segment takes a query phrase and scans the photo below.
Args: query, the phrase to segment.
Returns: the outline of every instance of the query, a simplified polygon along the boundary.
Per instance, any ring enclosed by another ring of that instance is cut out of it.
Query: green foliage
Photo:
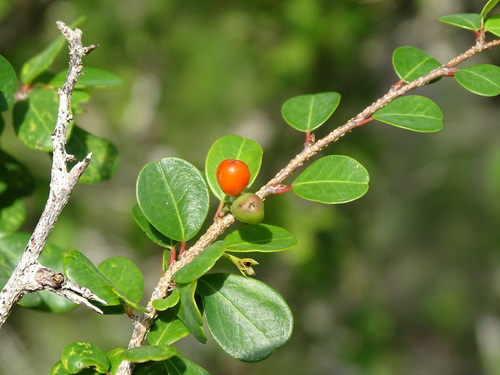
[[[426,52],[415,47],[404,46],[398,48],[394,51],[392,60],[395,71],[402,81],[409,82],[414,80],[441,66],[441,63]]]
[[[500,67],[488,64],[478,64],[476,65],[468,66],[458,71],[455,75],[456,81],[466,89],[478,95],[490,97],[491,96],[496,96],[500,94]]]
[[[453,15],[449,15],[445,16],[439,18],[439,20],[448,24],[466,29],[475,31],[480,29],[481,25],[481,16],[478,14],[457,14]]]
[[[73,374],[77,373],[84,369],[93,368],[99,373],[106,373],[110,366],[109,360],[105,353],[99,347],[87,342],[75,342],[68,345],[63,349],[61,357],[61,364],[68,373]]]
[[[209,195],[207,186],[200,172],[191,164],[181,159],[175,158],[165,158],[158,162],[152,162],[143,167],[137,179],[137,201],[144,215],[153,226],[164,235],[177,241],[187,241],[196,235],[200,229],[207,215],[209,206]]]
[[[253,225],[244,226],[226,236],[223,241],[223,245],[226,251],[233,252],[273,252],[286,250],[296,245],[297,241],[291,233],[282,228],[266,224],[257,224]]]
[[[374,119],[397,127],[418,132],[436,132],[442,129],[443,125],[443,115],[438,105],[426,97],[414,95],[399,97],[377,111],[373,116]]]
[[[175,347],[167,345],[158,345],[154,346],[143,346],[129,349],[122,352],[121,355],[122,359],[131,362],[138,363],[142,363],[150,361],[161,361],[169,359],[177,354],[177,350]]]
[[[8,61],[4,57],[0,56],[0,112],[3,112],[11,108],[14,104],[14,97],[18,87],[17,78],[14,70]],[[0,127],[0,134],[2,129]]]
[[[194,258],[195,259],[174,274],[177,283],[186,284],[193,282],[202,276],[210,270],[224,253],[225,249],[224,245],[221,241],[217,241],[207,248],[201,253]]]
[[[325,123],[339,105],[341,96],[335,92],[328,92],[309,95],[302,95],[286,100],[282,107],[282,116],[289,125],[300,131],[309,132],[314,130]]]

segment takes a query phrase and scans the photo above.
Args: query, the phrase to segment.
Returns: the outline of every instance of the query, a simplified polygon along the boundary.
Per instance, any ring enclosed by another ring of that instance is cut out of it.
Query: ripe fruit
[[[241,160],[231,159],[226,159],[219,164],[216,173],[217,180],[222,190],[226,195],[233,196],[239,195],[247,186],[250,180],[250,173],[247,164]]]
[[[263,220],[264,216],[264,203],[260,197],[255,194],[251,193],[246,193],[235,199],[231,207],[231,211],[235,218],[240,221],[246,223],[251,224],[255,224],[259,223]]]

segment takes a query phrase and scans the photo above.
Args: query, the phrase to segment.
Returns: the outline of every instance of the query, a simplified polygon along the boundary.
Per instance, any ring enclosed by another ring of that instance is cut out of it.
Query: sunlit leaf
[[[420,132],[435,132],[441,130],[443,126],[443,115],[441,110],[432,100],[422,96],[412,95],[397,98],[374,113],[373,118],[377,120],[391,125],[409,130]]]
[[[468,90],[478,95],[490,97],[491,96],[495,96],[500,94],[500,67],[488,64],[478,64],[463,68],[456,72],[455,77],[458,83]]]
[[[177,288],[173,290],[169,296],[163,299],[160,299],[152,301],[152,304],[155,309],[159,311],[163,311],[173,307],[176,306],[180,299],[180,295],[178,290]]]
[[[347,156],[333,155],[321,158],[313,163],[297,177],[293,183],[293,191],[299,196],[305,199],[328,204],[335,204],[349,202],[359,198],[368,191],[369,175],[366,169],[357,161]]]
[[[448,15],[440,17],[439,21],[458,27],[476,31],[480,29],[481,25],[481,16],[478,14],[472,14],[467,13],[461,14]]]
[[[254,225],[248,225],[240,228],[227,235],[223,240],[223,244],[226,251],[235,252],[273,252],[285,250],[295,246],[297,242],[293,235],[285,229],[275,226],[264,224],[258,224]]]
[[[205,182],[200,172],[192,165],[186,161],[176,158],[165,158],[158,162],[152,162],[145,165],[138,176],[136,190],[138,203],[145,217],[155,228],[166,236],[177,241],[186,241],[193,237],[200,229],[207,215],[209,206],[209,193]]]
[[[283,117],[288,124],[299,131],[309,132],[317,128],[326,122],[339,105],[341,96],[335,92],[327,92],[323,93],[297,96],[289,99],[283,104],[281,112]]]
[[[148,334],[147,339],[150,345],[169,345],[189,335],[191,333],[188,329],[177,316],[178,306],[175,307],[175,308],[160,312],[151,329]]]
[[[441,66],[441,63],[426,52],[416,47],[404,46],[396,49],[393,54],[392,60],[394,68],[397,74],[403,81],[408,82],[412,81],[424,75]]]
[[[132,214],[136,222],[139,226],[151,240],[159,246],[167,248],[171,248],[175,246],[177,242],[167,237],[160,232],[153,226],[151,224],[144,215],[138,204],[134,205],[132,210]]]
[[[144,279],[141,271],[133,261],[123,257],[113,257],[106,259],[98,265],[97,269],[110,281],[114,288],[118,290],[129,298],[136,302],[140,300],[142,297],[144,289]]]
[[[62,364],[67,371],[72,374],[78,373],[80,371],[87,368],[94,368],[101,373],[106,373],[110,367],[110,363],[105,353],[99,347],[87,342],[74,342],[74,343],[67,345],[63,350],[61,357]]]
[[[489,0],[485,5],[482,10],[480,16],[482,17],[486,17],[487,14],[496,6],[499,1],[500,0]]]
[[[288,341],[291,335],[293,327],[293,319],[290,309],[282,297],[274,290],[265,284],[257,280],[241,276],[224,274],[208,274],[199,279],[198,291],[202,298],[207,324],[212,335],[225,352],[237,359],[247,362],[255,362],[266,358]]]
[[[217,241],[204,250],[199,254],[190,262],[174,274],[177,283],[186,284],[196,280],[210,270],[224,253],[224,246],[222,241]]]
[[[216,174],[217,169],[220,163],[227,159],[234,159],[241,160],[247,164],[250,172],[250,181],[248,185],[250,187],[257,176],[261,166],[263,150],[261,146],[255,141],[235,135],[227,135],[217,140],[211,147],[207,155],[205,166],[206,179],[214,195],[220,200],[224,199],[225,195],[222,191],[217,181]]]

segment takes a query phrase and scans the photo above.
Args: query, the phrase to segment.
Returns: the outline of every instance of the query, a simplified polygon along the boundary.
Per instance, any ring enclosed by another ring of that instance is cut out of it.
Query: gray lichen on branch
[[[62,22],[58,21],[57,26],[68,41],[70,58],[68,73],[62,88],[58,90],[59,98],[59,103],[57,120],[52,138],[53,142],[53,158],[51,172],[50,191],[45,207],[19,262],[0,293],[0,328],[4,324],[15,304],[20,300],[23,295],[41,290],[47,290],[66,298],[76,303],[84,305],[101,314],[100,309],[91,304],[89,300],[97,301],[101,303],[106,303],[89,290],[68,280],[61,274],[43,266],[38,262],[47,240],[70,197],[79,179],[90,163],[91,154],[87,155],[83,160],[78,162],[68,171],[68,163],[75,160],[74,156],[67,154],[66,149],[66,141],[67,129],[73,118],[71,111],[71,97],[78,78],[82,73],[82,58],[96,48],[98,45],[83,47],[81,30],[70,28]]]

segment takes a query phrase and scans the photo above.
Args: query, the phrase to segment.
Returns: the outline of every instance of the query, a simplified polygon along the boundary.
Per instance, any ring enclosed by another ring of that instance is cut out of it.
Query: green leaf
[[[74,343],[67,345],[63,350],[61,357],[62,364],[67,371],[72,374],[78,373],[80,371],[87,368],[94,368],[101,373],[107,373],[110,366],[110,363],[105,353],[99,347],[87,342],[74,342]]]
[[[189,263],[176,272],[174,276],[177,283],[186,284],[196,280],[210,270],[215,264],[219,258],[223,255],[225,250],[222,241],[217,241],[204,250],[199,254]]]
[[[29,94],[27,100],[17,102],[14,107],[13,116],[13,124],[17,135],[20,141],[29,149],[38,150],[49,152],[53,149],[51,135],[53,133],[57,119],[58,105],[59,98],[55,90],[49,89],[34,89]]]
[[[172,375],[210,375],[208,372],[193,362],[178,355],[165,361],[159,362],[150,362],[145,364],[141,364],[136,367],[134,371],[134,375],[163,375],[167,374]]]
[[[115,73],[96,68],[88,67],[84,67],[82,71],[83,75],[79,76],[78,80],[75,86],[76,89],[99,88],[109,88],[118,86],[123,84],[123,79]],[[67,75],[68,69],[65,69],[53,77],[49,82],[49,86],[55,88],[60,88],[64,84]]]
[[[31,84],[33,80],[48,69],[62,49],[66,41],[63,35],[60,35],[44,50],[29,60],[22,66],[20,76],[22,84]],[[81,17],[71,24],[70,27],[73,28],[77,26],[83,22],[85,18]]]
[[[147,336],[148,343],[151,345],[169,345],[189,335],[191,333],[188,329],[177,316],[178,310],[178,305],[174,308],[160,312],[151,329]]]
[[[203,327],[203,319],[195,300],[195,292],[197,284],[197,280],[188,284],[178,284],[177,287],[179,291],[181,299],[178,313],[178,317],[196,339],[204,344],[207,339]]]
[[[443,115],[439,107],[431,100],[423,96],[409,95],[410,96],[399,97],[377,111],[373,116],[374,119],[391,125],[409,130],[420,132],[435,132],[441,130],[443,126]]]
[[[70,374],[63,366],[61,361],[57,361],[51,369],[49,373],[49,375],[70,375]]]
[[[499,1],[500,0],[489,0],[485,5],[482,10],[480,16],[483,18],[496,6]]]
[[[396,49],[393,54],[392,61],[396,73],[403,81],[408,82],[412,81],[427,74],[433,70],[440,67],[441,63],[426,52],[416,47],[404,46]]]
[[[281,111],[283,118],[289,125],[298,130],[304,132],[309,132],[317,128],[327,121],[339,105],[341,96],[335,92],[326,92],[322,93],[298,96],[288,99],[283,105]]]
[[[10,64],[4,57],[0,55],[0,112],[3,112],[11,108],[14,104],[14,99],[18,86],[16,74],[13,68]]]
[[[500,36],[500,15],[496,15],[489,18],[487,19],[485,23],[485,31],[491,32],[493,34],[497,36]]]
[[[491,96],[495,96],[500,94],[500,67],[488,64],[478,64],[470,66],[464,68],[455,73],[455,78],[459,84],[469,91],[478,95],[490,97]]]
[[[110,281],[114,288],[118,290],[132,300],[136,302],[139,301],[142,297],[144,289],[144,279],[141,271],[133,261],[123,257],[112,257],[105,260],[98,265],[97,269]]]
[[[152,307],[159,311],[163,311],[173,307],[176,306],[180,299],[180,295],[178,290],[177,288],[173,290],[169,296],[163,299],[160,299],[152,301]]]
[[[213,193],[219,200],[223,200],[225,196],[217,182],[216,173],[218,167],[221,162],[227,159],[235,159],[240,160],[246,163],[250,172],[250,181],[247,187],[251,186],[258,174],[261,166],[263,150],[261,146],[255,141],[235,135],[228,135],[218,139],[211,147],[207,155],[205,166],[206,179]]]
[[[4,285],[21,257],[23,252],[31,237],[29,233],[16,232],[14,233],[0,233],[0,287]],[[76,305],[70,301],[53,293],[46,291],[40,291],[33,294],[28,294],[23,297],[19,303],[21,306],[42,311],[48,311],[56,313],[66,312],[74,309]],[[50,268],[57,272],[62,271],[63,261],[66,254],[65,250],[54,245],[48,242],[40,258],[40,262],[45,266]]]
[[[176,158],[165,158],[158,162],[147,163],[140,172],[137,181],[137,201],[145,217],[155,228],[166,236],[177,241],[186,241],[193,237],[200,229],[207,215],[209,206],[209,193],[205,182],[200,172],[192,165],[186,161]]]
[[[84,173],[80,178],[79,182],[91,184],[100,182],[107,179],[111,178],[114,174],[118,166],[119,156],[117,149],[112,143],[107,140],[91,134],[79,127],[75,125],[67,144],[67,151],[79,160],[84,159],[92,151],[92,157],[89,165]]]
[[[293,235],[285,229],[275,226],[264,224],[257,224],[244,226],[231,233],[224,238],[223,244],[226,251],[235,252],[273,252],[285,250],[295,246],[297,242]]]
[[[87,92],[79,90],[74,90],[72,95],[71,102],[71,109],[74,115],[82,113],[85,111],[81,108],[81,104],[88,102],[90,100],[90,96]]]
[[[312,164],[298,176],[292,184],[294,192],[299,196],[305,199],[322,203],[331,204],[336,204],[349,202],[361,197],[368,191],[369,175],[366,169],[357,161],[347,156],[336,155],[332,155],[321,158]]]
[[[150,361],[162,361],[168,359],[172,357],[178,353],[176,348],[172,346],[168,345],[159,345],[157,346],[141,346],[129,349],[122,352],[121,355],[122,359],[130,362],[137,363],[142,363]]]
[[[24,205],[23,199],[17,199],[9,206],[0,208],[0,232],[13,232],[19,229],[24,222],[26,217],[26,211]]]
[[[211,333],[215,339],[225,352],[237,359],[247,362],[255,362],[266,358],[288,341],[291,336],[293,327],[293,319],[291,311],[282,297],[274,290],[265,284],[257,280],[241,276],[224,274],[208,274],[199,279],[198,291],[202,298],[206,320]]]
[[[438,20],[445,23],[455,26],[475,31],[479,30],[481,27],[481,15],[477,14],[471,14],[467,13],[465,14],[461,14],[447,15],[439,18]]]
[[[108,306],[114,306],[122,304],[121,300],[116,293],[113,292],[112,288],[112,283],[93,265],[91,261],[80,252],[76,250],[70,250],[64,260],[64,271],[68,278],[80,285],[81,285],[89,289],[106,302]]]
[[[165,248],[171,248],[175,246],[177,242],[167,237],[160,232],[153,226],[151,224],[144,215],[142,211],[139,206],[135,204],[132,210],[132,214],[136,222],[140,228],[144,231],[148,238],[158,245]]]
[[[126,349],[120,348],[116,348],[112,350],[107,352],[106,355],[108,358],[110,362],[110,368],[108,373],[111,374],[116,374],[116,372],[118,368],[122,361],[121,357],[121,353]]]

